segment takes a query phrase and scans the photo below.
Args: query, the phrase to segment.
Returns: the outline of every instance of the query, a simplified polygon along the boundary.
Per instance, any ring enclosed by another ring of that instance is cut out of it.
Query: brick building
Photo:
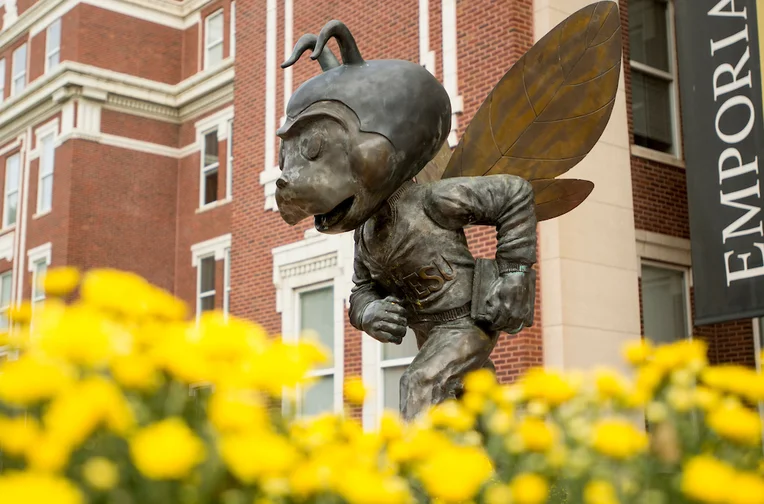
[[[349,326],[345,306],[351,285],[353,245],[351,235],[319,235],[308,220],[289,228],[277,214],[274,197],[278,169],[276,132],[292,90],[320,70],[306,58],[286,71],[278,67],[301,34],[318,31],[330,18],[340,18],[351,28],[366,59],[399,58],[421,63],[443,82],[453,104],[452,146],[501,75],[541,36],[589,0],[229,0],[0,0],[0,99],[0,193],[3,197],[0,237],[0,308],[25,299],[43,299],[32,286],[48,267],[68,264],[86,268],[106,266],[135,271],[201,309],[218,308],[262,323],[270,332],[294,339],[305,328],[315,329],[334,356],[300,406],[305,413],[340,407],[342,378],[360,374],[377,392],[363,408],[364,421],[373,424],[382,407],[397,405],[397,381],[414,352],[412,337],[399,347],[383,346]],[[751,320],[693,328],[690,246],[671,0],[620,0],[624,57],[621,83],[611,121],[597,147],[568,174],[597,183],[591,197],[573,213],[540,225],[536,325],[513,337],[503,335],[493,357],[501,379],[508,380],[529,367],[542,364],[566,368],[619,365],[621,344],[642,334],[659,341],[694,336],[709,341],[711,361],[754,364],[754,335],[759,329]],[[477,256],[492,256],[495,239],[493,229],[474,227],[467,234]]]

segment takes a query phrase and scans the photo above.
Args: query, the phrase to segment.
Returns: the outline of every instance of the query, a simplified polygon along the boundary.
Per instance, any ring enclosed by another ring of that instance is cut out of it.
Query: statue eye
[[[306,159],[310,160],[314,160],[320,155],[323,142],[322,136],[318,135],[313,135],[306,140],[302,145],[302,154]]]

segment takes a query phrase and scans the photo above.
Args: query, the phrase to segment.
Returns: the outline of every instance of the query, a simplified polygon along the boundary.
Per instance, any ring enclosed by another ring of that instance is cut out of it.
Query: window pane
[[[53,172],[55,157],[55,144],[53,135],[49,135],[42,139],[42,153],[41,168],[42,174],[48,174]]]
[[[334,390],[334,377],[330,375],[320,377],[308,388],[303,391],[301,405],[301,414],[305,416],[310,416],[332,411],[333,410]]]
[[[684,338],[688,335],[687,318],[687,305],[684,275],[682,271],[661,268],[646,265],[642,265],[642,275],[641,279],[642,287],[643,316],[645,337],[656,343],[668,343]]]
[[[218,140],[217,131],[213,131],[205,134],[204,162],[204,166],[209,166],[215,164],[219,162],[219,144]]]
[[[12,71],[15,91],[18,92],[22,91],[25,87],[26,83],[26,62],[27,58],[26,53],[26,44],[17,49],[13,54],[13,66]]]
[[[47,270],[47,264],[44,259],[35,263],[34,277],[33,294],[33,301],[37,301],[45,299],[45,294],[43,288],[43,284],[44,280]]]
[[[11,297],[11,272],[3,274],[0,278],[0,309],[5,309],[10,305]]]
[[[47,31],[46,48],[46,52],[50,53],[60,48],[61,32],[61,20],[57,18],[49,27]]]
[[[51,210],[52,206],[52,192],[53,180],[52,175],[42,178],[40,190],[41,192],[39,212],[45,212]]]
[[[201,293],[207,292],[215,290],[215,260],[214,256],[202,258],[200,262],[201,275],[200,290]]]
[[[389,343],[387,344],[382,344],[382,359],[385,360],[413,357],[418,353],[416,337],[413,331],[409,328],[401,344],[397,345]]]
[[[667,24],[667,2],[659,0],[630,0],[628,7],[630,48],[630,59],[646,64],[661,70],[670,71],[669,60],[669,52]]]
[[[5,192],[8,193],[17,191],[18,185],[18,177],[19,165],[20,159],[19,154],[15,154],[8,158],[6,164],[6,179],[5,177],[6,185]]]
[[[4,101],[5,95],[5,80],[4,78],[0,78],[0,103]],[[5,76],[6,72],[6,66],[5,59],[1,59],[3,60],[0,60],[0,75]]]
[[[384,408],[388,409],[399,410],[400,384],[400,380],[408,366],[396,366],[398,367],[383,368],[383,384],[384,400],[383,404]]]
[[[207,44],[208,46],[214,43],[223,39],[223,12],[218,13],[213,15],[208,18],[207,29]]]
[[[207,51],[207,67],[213,67],[219,64],[223,59],[223,43],[221,42],[209,47]]]
[[[300,331],[309,331],[314,332],[319,341],[329,353],[329,359],[325,366],[328,367],[333,367],[334,325],[334,311],[333,286],[306,292],[300,294]]]
[[[214,294],[201,298],[200,303],[200,307],[201,311],[210,311],[215,309],[215,295]]]
[[[12,225],[16,223],[17,207],[17,202],[18,196],[17,192],[7,196],[6,212],[4,220],[4,224],[6,227]]]
[[[204,178],[204,204],[212,203],[218,199],[217,195],[218,193],[218,170],[214,169],[205,173]]]
[[[673,135],[670,92],[670,83],[666,81],[642,73],[632,68],[632,95],[635,144],[665,152],[671,152],[673,147]]]

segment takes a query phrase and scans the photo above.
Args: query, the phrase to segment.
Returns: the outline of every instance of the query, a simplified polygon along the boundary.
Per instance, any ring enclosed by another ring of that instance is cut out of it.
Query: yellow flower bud
[[[83,466],[83,476],[86,482],[93,488],[99,490],[109,490],[115,487],[119,481],[119,471],[116,465],[104,457],[94,457],[87,460]]]
[[[515,504],[540,504],[547,501],[549,491],[549,486],[546,480],[542,477],[533,473],[522,473],[514,478],[511,483],[512,501]]]
[[[367,392],[361,377],[352,377],[345,380],[344,391],[345,399],[349,404],[358,406],[363,405]]]

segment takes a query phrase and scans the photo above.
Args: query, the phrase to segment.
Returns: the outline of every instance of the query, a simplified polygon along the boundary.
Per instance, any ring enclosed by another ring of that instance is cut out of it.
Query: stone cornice
[[[29,31],[32,35],[40,32],[54,19],[64,14],[79,4],[86,4],[132,16],[144,20],[178,29],[186,29],[200,21],[200,10],[213,0],[187,0],[180,2],[173,0],[49,0],[37,2],[14,20],[0,32],[0,47],[3,47]]]
[[[53,106],[78,97],[102,103],[106,107],[132,114],[178,124],[188,120],[210,109],[231,101],[233,96],[234,65],[230,59],[213,71],[202,72],[176,85],[170,85],[66,60],[51,73],[33,82],[19,95],[8,100],[0,106],[0,133],[5,133],[0,139],[0,143],[33,111],[45,105]]]

